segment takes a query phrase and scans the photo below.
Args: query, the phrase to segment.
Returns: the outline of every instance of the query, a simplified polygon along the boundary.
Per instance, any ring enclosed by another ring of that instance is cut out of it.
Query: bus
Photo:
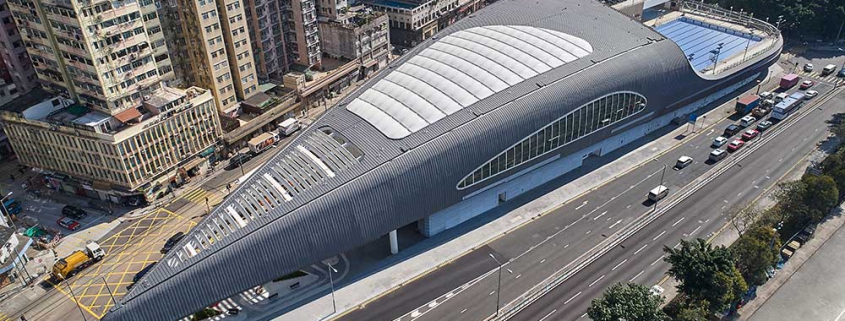
[[[772,115],[771,118],[778,120],[783,120],[796,110],[804,102],[805,98],[803,93],[796,92],[777,104],[775,106],[772,111]]]

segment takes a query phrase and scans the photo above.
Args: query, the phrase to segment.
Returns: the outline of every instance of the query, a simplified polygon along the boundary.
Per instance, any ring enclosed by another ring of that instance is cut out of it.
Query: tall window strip
[[[646,106],[646,99],[642,95],[632,92],[615,92],[592,101],[572,111],[566,115],[552,122],[493,158],[462,179],[456,189],[465,189],[553,151],[599,130],[628,118],[644,110]]]

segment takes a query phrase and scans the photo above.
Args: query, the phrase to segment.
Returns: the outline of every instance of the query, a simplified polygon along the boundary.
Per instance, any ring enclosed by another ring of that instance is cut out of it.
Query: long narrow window
[[[596,99],[576,109],[547,125],[480,166],[474,171],[468,175],[458,184],[457,188],[462,189],[472,186],[546,154],[586,136],[603,128],[624,120],[644,110],[646,106],[646,99],[642,95],[632,92],[617,92]]]

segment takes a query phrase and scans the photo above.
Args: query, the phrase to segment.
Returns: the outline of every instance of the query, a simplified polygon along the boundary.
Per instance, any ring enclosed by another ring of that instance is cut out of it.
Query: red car
[[[758,131],[754,129],[750,129],[746,131],[745,131],[742,136],[742,140],[746,141],[746,142],[751,140],[755,138],[759,135],[759,131]]]
[[[815,82],[810,80],[806,80],[805,82],[804,80],[800,86],[800,90],[801,88],[802,90],[811,88],[815,83]]]
[[[73,231],[77,230],[81,227],[80,223],[70,218],[66,217],[61,217],[57,222],[58,225],[63,227],[69,230]]]
[[[741,140],[735,139],[737,140],[733,140],[729,145],[728,143],[727,150],[730,152],[734,152],[740,149],[744,144],[745,143]]]

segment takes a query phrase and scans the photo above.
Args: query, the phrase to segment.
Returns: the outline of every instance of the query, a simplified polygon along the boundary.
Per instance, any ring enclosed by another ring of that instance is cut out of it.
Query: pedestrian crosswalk
[[[845,84],[845,78],[841,77],[837,77],[837,72],[832,73],[827,75],[822,75],[820,71],[806,72],[802,70],[798,74],[803,77],[825,82],[831,83],[836,85],[840,85]]]
[[[197,187],[183,193],[181,197],[193,203],[205,205],[206,199],[207,199],[210,206],[213,206],[220,203],[223,199],[223,195],[220,193],[211,192],[207,191],[201,187]]]

